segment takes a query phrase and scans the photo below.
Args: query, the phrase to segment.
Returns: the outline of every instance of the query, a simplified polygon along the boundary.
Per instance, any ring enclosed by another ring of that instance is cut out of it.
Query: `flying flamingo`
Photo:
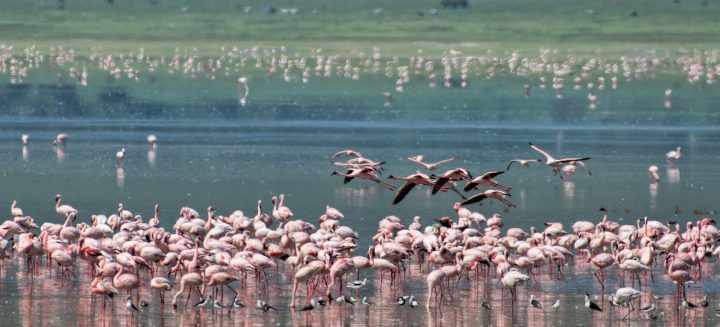
[[[366,168],[349,169],[344,173],[334,171],[331,175],[345,176],[344,183],[348,183],[354,178],[363,179],[367,179],[377,183],[391,190],[395,190],[395,186],[386,182],[382,180],[373,172],[373,168],[365,167]]]
[[[531,148],[545,156],[546,160],[543,164],[552,167],[554,173],[558,174],[562,180],[562,176],[560,173],[560,166],[564,164],[576,163],[579,162],[591,159],[590,157],[572,157],[568,158],[556,159],[546,151],[536,146],[531,142],[529,144]]]
[[[468,192],[469,191],[475,189],[479,185],[489,186],[494,187],[503,191],[508,192],[512,189],[499,184],[493,179],[499,175],[504,173],[504,171],[492,171],[484,173],[484,174],[473,179],[464,187],[464,191]]]
[[[348,149],[349,150],[342,150],[335,153],[331,156],[330,161],[333,162],[337,157],[342,155],[345,156],[356,158],[362,158],[363,156],[362,154],[356,151]]]
[[[451,161],[455,159],[454,158],[450,158],[442,160],[437,162],[431,163],[427,163],[423,161],[424,157],[423,155],[415,155],[417,156],[408,157],[407,159],[411,161],[424,167],[429,170],[434,170],[440,165]]]
[[[466,205],[471,204],[482,201],[487,198],[492,198],[500,201],[504,203],[510,207],[517,207],[516,205],[509,201],[505,199],[506,196],[510,196],[510,194],[504,191],[498,190],[490,190],[486,190],[482,192],[470,197],[461,204]]]
[[[433,186],[432,194],[436,194],[440,190],[450,181],[464,180],[468,180],[472,179],[472,175],[464,168],[456,168],[447,171],[442,174],[438,176]]]
[[[506,168],[506,171],[509,170],[513,163],[516,163],[524,167],[529,167],[530,163],[537,162],[541,162],[542,164],[542,159],[512,159],[514,160],[510,160]]]

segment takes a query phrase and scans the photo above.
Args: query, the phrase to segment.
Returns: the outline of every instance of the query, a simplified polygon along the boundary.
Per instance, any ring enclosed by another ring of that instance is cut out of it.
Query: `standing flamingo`
[[[164,304],[164,292],[172,289],[172,285],[168,279],[163,277],[156,277],[151,280],[150,285],[151,288],[156,289],[160,292],[160,298],[161,304]]]
[[[428,291],[426,303],[426,308],[429,310],[431,298],[433,297],[433,293],[435,294],[436,302],[439,294],[442,300],[442,293],[441,283],[445,280],[446,276],[445,272],[441,269],[437,269],[429,273],[426,279],[427,281]]]

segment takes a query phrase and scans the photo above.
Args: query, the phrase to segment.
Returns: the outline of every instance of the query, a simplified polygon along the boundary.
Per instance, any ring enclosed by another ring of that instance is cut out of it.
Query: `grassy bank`
[[[379,46],[390,55],[411,55],[422,49],[430,53],[439,52],[452,47],[477,51],[485,49],[535,51],[542,46],[593,54],[600,47],[607,53],[629,52],[635,49],[676,49],[680,47],[717,48],[720,44],[720,3],[711,1],[704,7],[699,0],[674,2],[670,0],[599,1],[595,0],[508,0],[504,1],[472,0],[468,9],[442,9],[438,0],[354,1],[320,0],[278,0],[270,3],[278,12],[270,16],[266,12],[268,1],[194,0],[176,1],[160,0],[154,5],[147,1],[116,0],[112,6],[101,0],[92,1],[66,0],[64,10],[58,10],[58,2],[50,0],[5,0],[0,2],[0,42],[21,46],[33,44],[43,47],[56,44],[74,48],[83,53],[94,47],[110,51],[131,51],[143,46],[149,54],[169,54],[177,47],[196,47],[201,51],[213,51],[222,46],[286,46],[296,52],[308,53],[319,47],[341,54]],[[282,9],[298,9],[295,15],[283,14]],[[637,12],[637,18],[628,15],[633,10]]]

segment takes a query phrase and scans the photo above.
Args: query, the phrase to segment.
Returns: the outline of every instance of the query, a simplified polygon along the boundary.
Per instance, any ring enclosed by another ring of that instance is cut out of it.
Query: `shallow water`
[[[720,176],[713,160],[720,151],[720,131],[713,128],[678,128],[609,126],[586,128],[557,125],[476,126],[460,123],[424,124],[312,121],[280,122],[265,121],[243,122],[209,120],[134,120],[122,121],[35,119],[17,119],[0,123],[0,199],[4,199],[8,208],[12,199],[39,223],[64,220],[54,212],[54,194],[62,193],[63,201],[79,209],[79,221],[88,221],[92,213],[112,214],[118,202],[148,218],[155,203],[160,203],[160,219],[166,230],[172,227],[180,206],[188,205],[202,211],[210,204],[222,215],[240,209],[252,215],[258,198],[269,208],[271,195],[283,192],[296,217],[315,222],[327,203],[341,210],[347,218],[342,222],[360,233],[360,249],[366,248],[380,218],[393,213],[408,223],[417,214],[427,225],[436,217],[453,214],[451,205],[459,198],[452,193],[433,195],[422,189],[413,190],[401,204],[392,206],[393,193],[369,181],[355,180],[347,184],[330,173],[336,168],[327,160],[334,151],[351,147],[374,159],[387,161],[385,175],[413,173],[418,167],[403,158],[422,153],[429,160],[456,157],[443,168],[466,167],[476,176],[487,170],[504,170],[509,159],[540,157],[526,145],[529,140],[560,156],[593,156],[588,164],[592,177],[580,169],[564,182],[540,165],[527,168],[515,166],[496,179],[513,189],[511,200],[519,206],[510,210],[491,200],[470,207],[488,216],[501,212],[507,227],[540,227],[545,220],[568,223],[579,219],[600,220],[599,207],[608,208],[611,219],[629,224],[646,215],[659,220],[697,220],[701,212],[713,218]],[[507,291],[505,301],[506,309],[501,313],[501,292],[494,279],[476,286],[463,281],[454,297],[443,301],[442,310],[400,307],[393,303],[396,295],[415,294],[423,304],[426,294],[424,275],[415,264],[410,267],[404,289],[372,286],[359,292],[379,305],[373,307],[336,305],[310,313],[293,313],[288,309],[290,282],[288,272],[274,278],[267,293],[257,294],[252,284],[240,294],[247,304],[259,296],[280,307],[280,311],[267,313],[251,309],[229,311],[160,309],[156,295],[144,290],[141,296],[152,304],[133,321],[126,320],[122,298],[103,313],[101,299],[91,300],[85,268],[76,268],[74,279],[60,283],[55,270],[43,269],[31,279],[26,273],[21,259],[3,261],[0,295],[2,317],[28,325],[102,324],[109,325],[136,323],[143,325],[377,325],[515,325],[560,326],[621,324],[654,325],[663,323],[644,319],[634,312],[626,323],[617,308],[608,314],[593,314],[583,307],[583,292],[600,295],[600,288],[583,259],[569,267],[563,282],[542,274],[537,285],[519,287],[517,307],[512,314]],[[674,287],[657,267],[654,288],[643,287],[642,305],[647,305],[653,295],[666,313],[666,325],[718,324],[711,309],[676,314],[673,297]],[[720,286],[716,276],[707,274],[716,267],[713,259],[702,282],[689,287],[689,299],[698,303],[706,291],[714,309]],[[526,302],[532,292],[547,306],[556,299],[561,299],[561,309],[532,310]],[[664,153],[682,145],[684,154],[675,168],[665,165]],[[655,189],[648,184],[647,168],[651,163],[660,166],[662,182]],[[50,143],[57,132],[70,133],[71,139],[61,152]],[[159,138],[157,150],[150,154],[144,136],[154,132]],[[128,149],[122,170],[116,168],[114,154],[121,147]],[[19,141],[20,133],[30,133],[31,143],[24,151]],[[489,299],[494,310],[487,312],[478,306],[482,299]],[[605,293],[613,292],[617,286],[612,272]]]

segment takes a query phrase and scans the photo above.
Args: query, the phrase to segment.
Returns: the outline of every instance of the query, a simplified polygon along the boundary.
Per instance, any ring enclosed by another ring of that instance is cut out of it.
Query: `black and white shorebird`
[[[226,305],[221,302],[220,299],[216,299],[213,303],[213,307],[217,309],[222,309],[227,308],[231,305]]]
[[[321,306],[326,306],[326,303],[323,297],[317,297],[317,304]]]
[[[342,302],[343,302],[347,303],[354,306],[357,301],[356,299],[350,296],[348,296],[342,295],[335,299],[335,301],[339,303]]]
[[[640,312],[646,315],[650,316],[654,314],[657,310],[657,309],[654,303],[652,303],[648,306],[640,308]]]
[[[681,302],[682,307],[686,309],[694,309],[698,307],[698,305],[694,304],[693,303],[688,301],[684,296]]]
[[[362,281],[358,280],[350,282],[349,282],[345,285],[349,288],[354,289],[358,289],[366,285],[367,283],[367,278],[364,278]]]
[[[560,300],[558,299],[556,300],[555,300],[551,306],[554,309],[558,309],[560,306]]]
[[[483,308],[487,310],[492,310],[492,307],[491,307],[489,302],[487,301],[482,301],[481,306]]]
[[[405,305],[411,297],[412,296],[406,295],[402,296],[397,297],[396,302],[399,305]]]
[[[590,300],[590,295],[586,293],[585,296],[585,307],[590,309],[596,311],[602,312],[603,310],[594,302]]]
[[[213,302],[212,296],[209,295],[196,304],[195,305],[196,308],[204,308],[206,307]]]
[[[137,311],[138,312],[140,311],[135,305],[132,300],[132,296],[130,295],[128,295],[126,305],[127,310],[133,313],[133,311]]]
[[[529,302],[531,306],[538,309],[542,309],[542,306],[539,301],[538,301],[533,297],[535,296],[531,294]]]
[[[298,310],[301,311],[310,311],[317,307],[318,306],[316,298],[311,298],[310,302],[308,303],[300,309]]]
[[[419,304],[417,300],[414,296],[410,296],[409,303],[410,301],[411,308],[414,308],[418,306]]]
[[[247,306],[240,300],[236,298],[235,300],[234,298],[233,305],[232,303],[233,308],[243,308]]]
[[[362,304],[367,305],[373,305],[376,304],[372,302],[368,300],[368,299],[366,296],[362,298]]]
[[[702,308],[703,307],[704,308],[709,306],[709,302],[707,300],[707,296],[706,294],[703,298],[703,299],[700,304]]]
[[[277,311],[277,308],[274,307],[268,304],[267,302],[260,299],[257,299],[256,302],[256,309],[263,310],[264,312],[268,312],[269,310],[273,310]]]
[[[140,300],[139,303],[140,307],[148,307],[149,305],[149,303],[148,302],[144,300]]]

